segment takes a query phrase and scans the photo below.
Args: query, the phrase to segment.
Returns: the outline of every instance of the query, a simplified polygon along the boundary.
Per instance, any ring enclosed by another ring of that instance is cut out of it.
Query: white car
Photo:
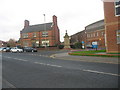
[[[18,47],[13,47],[13,49],[12,47],[10,51],[13,52],[23,52],[23,49],[17,48]]]

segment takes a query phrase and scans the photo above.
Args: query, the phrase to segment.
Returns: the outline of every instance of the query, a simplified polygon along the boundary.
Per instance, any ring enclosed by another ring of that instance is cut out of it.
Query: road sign
[[[83,44],[84,44],[84,41],[80,42]]]

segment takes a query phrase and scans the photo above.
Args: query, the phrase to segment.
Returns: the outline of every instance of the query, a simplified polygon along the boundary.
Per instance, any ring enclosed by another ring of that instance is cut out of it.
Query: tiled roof
[[[45,24],[39,24],[35,25],[32,25],[21,30],[23,31],[20,32],[24,33],[33,32],[41,31],[45,30]],[[46,23],[46,30],[52,30],[52,27],[53,23],[51,21],[50,23]]]

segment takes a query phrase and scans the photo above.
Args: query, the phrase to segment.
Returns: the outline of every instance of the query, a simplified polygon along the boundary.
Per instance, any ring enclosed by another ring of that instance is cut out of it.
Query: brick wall
[[[117,35],[116,34],[117,30],[120,30],[120,16],[115,16],[115,7],[113,2],[104,2],[104,12],[105,22],[105,26],[106,40],[107,48],[107,52],[120,52],[119,50],[120,44],[117,44]]]

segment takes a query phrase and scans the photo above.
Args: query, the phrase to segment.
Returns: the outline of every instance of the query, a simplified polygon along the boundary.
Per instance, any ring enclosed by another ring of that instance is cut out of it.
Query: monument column
[[[66,29],[66,33],[64,37],[64,49],[69,49],[70,47],[70,38],[69,40],[70,36],[69,38],[68,34]]]

